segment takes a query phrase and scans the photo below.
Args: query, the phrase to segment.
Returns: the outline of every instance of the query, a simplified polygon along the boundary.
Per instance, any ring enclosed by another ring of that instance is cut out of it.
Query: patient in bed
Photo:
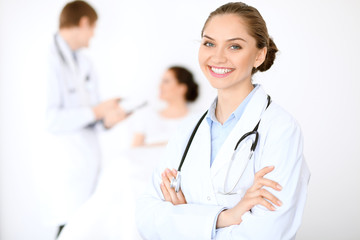
[[[163,75],[160,87],[160,91],[159,95],[160,99],[166,103],[166,107],[160,111],[148,108],[135,113],[134,120],[134,135],[132,143],[132,147],[147,146],[154,146],[165,145],[180,123],[190,117],[188,106],[188,103],[195,101],[198,95],[198,86],[194,80],[191,72],[184,67],[174,66],[167,69]]]
[[[113,159],[107,159],[107,163],[102,171],[99,182],[94,194],[70,220],[63,230],[58,240],[96,240],[119,239],[134,240],[141,239],[136,229],[134,213],[135,209],[135,201],[137,197],[143,190],[151,179],[152,170],[158,163],[165,149],[166,144],[181,122],[194,117],[189,110],[188,103],[195,101],[198,95],[198,86],[194,80],[190,71],[182,67],[174,66],[166,70],[161,81],[159,98],[165,102],[166,106],[160,111],[155,110],[150,107],[136,111],[127,123],[134,134],[132,141],[133,148],[122,151],[120,155],[116,155]]]

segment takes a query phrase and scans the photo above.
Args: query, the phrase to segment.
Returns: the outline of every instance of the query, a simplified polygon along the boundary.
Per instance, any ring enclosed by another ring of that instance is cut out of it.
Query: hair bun
[[[186,100],[190,102],[194,102],[197,98],[199,93],[198,92],[198,84],[193,80],[189,83],[188,84],[188,88],[186,94]]]
[[[270,69],[270,68],[273,64],[276,57],[276,53],[278,52],[278,49],[276,45],[272,39],[273,38],[269,38],[269,45],[267,48],[267,52],[266,57],[264,61],[257,69],[258,70],[262,72],[266,71],[266,70]]]
[[[180,66],[173,66],[168,68],[168,70],[173,72],[178,82],[178,83],[183,84],[187,87],[187,90],[185,94],[185,99],[189,102],[194,102],[197,98],[199,94],[198,85],[195,81],[193,75],[189,70],[184,67]]]

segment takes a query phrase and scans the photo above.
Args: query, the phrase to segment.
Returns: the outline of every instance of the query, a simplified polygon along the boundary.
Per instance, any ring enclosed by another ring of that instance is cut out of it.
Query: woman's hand
[[[174,168],[171,172],[169,169],[165,169],[165,171],[161,174],[162,178],[162,181],[160,185],[161,190],[165,199],[165,201],[171,202],[174,205],[182,204],[186,204],[187,203],[185,198],[181,190],[181,188],[176,194],[175,189],[171,188],[170,187],[171,179],[176,178],[177,172]]]
[[[272,194],[262,187],[270,187],[275,190],[280,191],[282,188],[277,182],[264,178],[266,174],[274,170],[274,166],[270,166],[262,169],[255,174],[254,182],[252,186],[248,189],[246,193],[239,203],[234,207],[230,209],[222,211],[219,215],[217,221],[217,228],[227,227],[231,225],[240,224],[242,220],[241,216],[247,212],[256,205],[262,205],[271,211],[276,211],[274,205],[281,206],[282,202]]]

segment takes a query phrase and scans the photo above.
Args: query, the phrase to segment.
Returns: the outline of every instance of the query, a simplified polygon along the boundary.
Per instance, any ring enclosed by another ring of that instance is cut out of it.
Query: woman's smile
[[[232,73],[235,69],[233,68],[221,67],[211,66],[209,65],[208,67],[211,75],[218,78],[222,78],[226,77]]]

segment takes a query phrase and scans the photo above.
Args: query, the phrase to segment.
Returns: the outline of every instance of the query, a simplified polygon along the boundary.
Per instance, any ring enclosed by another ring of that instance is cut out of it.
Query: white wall
[[[358,69],[360,46],[360,2],[355,0],[333,1],[320,0],[272,1],[253,0],[246,2],[258,8],[267,22],[270,33],[281,51],[275,64],[269,72],[257,74],[256,79],[263,84],[274,100],[279,103],[296,117],[301,125],[305,136],[305,154],[312,173],[309,189],[309,195],[302,226],[296,239],[360,239],[360,231],[358,224],[360,193],[359,187],[360,151],[359,143],[360,129],[360,75]],[[45,92],[46,57],[48,46],[56,29],[59,12],[66,1],[24,0],[0,0],[0,239],[8,240],[27,239],[53,239],[54,229],[42,225],[39,213],[40,206],[35,194],[32,172],[32,161],[44,156],[46,144],[43,140],[43,115]],[[226,1],[205,0],[197,1],[144,1],[90,0],[96,8],[100,16],[97,32],[90,51],[101,78],[101,92],[104,98],[120,95],[124,96],[147,93],[136,86],[152,90],[148,97],[156,97],[157,83],[164,69],[171,64],[183,64],[193,70],[202,88],[202,96],[195,109],[205,109],[214,92],[207,84],[197,65],[197,52],[202,25],[209,12]],[[117,140],[122,131],[118,129],[111,134]],[[114,144],[109,149],[118,147]],[[112,154],[110,150],[104,154]]]

